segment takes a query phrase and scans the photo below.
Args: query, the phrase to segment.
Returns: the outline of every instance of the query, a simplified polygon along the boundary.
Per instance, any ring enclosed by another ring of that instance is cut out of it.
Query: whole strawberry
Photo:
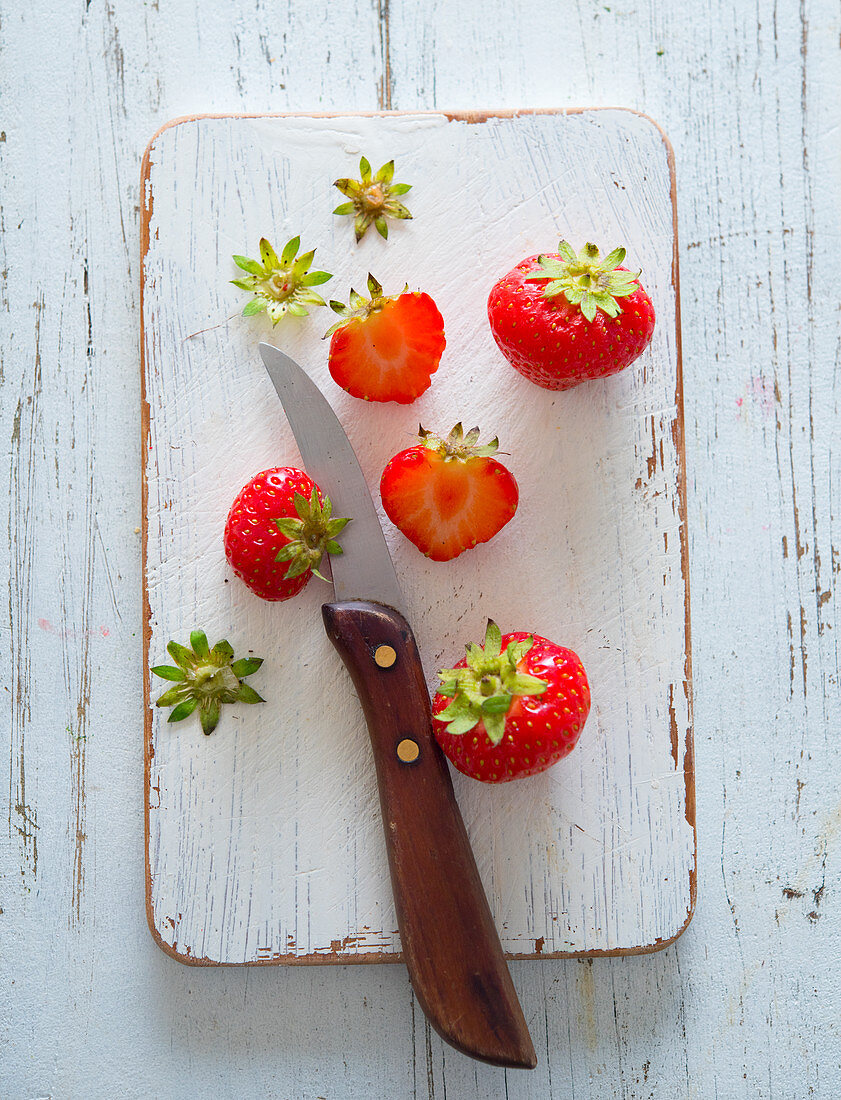
[[[567,242],[560,241],[558,253],[527,257],[493,286],[488,301],[488,315],[493,336],[502,353],[517,370],[537,385],[554,390],[568,389],[584,381],[612,375],[632,363],[650,343],[656,319],[651,301],[635,274],[620,266],[625,257],[625,248],[617,248],[601,260],[597,246],[588,242],[577,255]]]
[[[404,291],[397,295],[384,295],[380,283],[370,273],[367,282],[370,300],[351,289],[349,307],[338,301],[331,301],[330,306],[341,318],[324,334],[331,337],[328,365],[332,378],[352,396],[378,402],[411,403],[430,386],[432,374],[437,370],[446,344],[442,317],[433,299],[427,293]]]
[[[420,427],[418,444],[393,456],[384,469],[380,486],[382,503],[387,516],[419,550],[434,561],[449,561],[464,551],[489,540],[515,515],[519,497],[517,483],[512,474],[494,456],[498,448],[497,438],[484,445],[478,445],[479,429],[475,427],[465,435],[459,422],[445,440]]]
[[[483,646],[468,644],[466,657],[438,674],[442,682],[433,702],[433,727],[436,740],[455,767],[466,775],[485,782],[498,783],[540,773],[571,752],[578,741],[590,710],[590,691],[585,671],[579,657],[571,650],[555,644],[538,635],[521,632],[503,634],[492,620],[488,624]]]
[[[343,552],[335,538],[350,520],[346,518],[332,518],[332,503],[305,472],[292,467],[277,467],[259,473],[242,488],[230,508],[224,531],[224,546],[227,559],[233,570],[255,594],[266,600],[277,601],[287,600],[299,593],[314,575],[322,577],[319,567],[324,553],[337,554]]]

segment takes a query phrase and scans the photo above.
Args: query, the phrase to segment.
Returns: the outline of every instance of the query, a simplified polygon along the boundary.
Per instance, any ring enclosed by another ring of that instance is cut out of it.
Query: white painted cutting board
[[[411,443],[418,424],[445,433],[458,420],[497,435],[522,492],[518,515],[493,541],[445,565],[429,562],[384,521],[431,687],[438,668],[456,660],[492,616],[504,630],[530,629],[577,650],[589,672],[594,706],[576,752],[540,777],[489,787],[454,774],[455,787],[505,949],[513,957],[653,950],[680,934],[694,906],[695,843],[682,411],[673,174],[669,145],[652,121],[628,111],[602,110],[493,116],[399,115],[212,117],[179,120],[154,136],[144,162],[143,301],[146,666],[164,662],[169,638],[186,642],[194,625],[266,660],[250,681],[268,702],[227,708],[214,735],[203,737],[196,718],[173,726],[151,704],[166,684],[146,683],[147,878],[149,923],[162,948],[193,964],[379,961],[400,956],[368,736],[352,686],[321,626],[320,605],[331,591],[314,580],[298,599],[281,605],[259,601],[231,574],[223,555],[222,530],[229,505],[241,486],[259,470],[301,460],[256,350],[267,337],[298,359],[322,387],[344,425],[374,492],[388,457]],[[559,394],[536,388],[509,367],[492,342],[485,305],[492,283],[528,253],[554,250],[560,238],[625,246],[657,308],[657,327],[650,349],[621,375]],[[336,299],[363,285],[370,269],[389,292],[408,285],[431,292],[444,316],[448,346],[431,388],[413,406],[373,405],[351,398],[333,383],[326,368],[328,310],[272,326],[265,317],[243,318],[232,253],[255,255],[262,234],[279,246],[295,234],[334,277],[322,290]],[[361,153],[376,167],[393,156],[415,220],[394,224],[387,242],[371,231],[357,247],[350,220],[330,214],[341,198],[331,182],[356,172]]]

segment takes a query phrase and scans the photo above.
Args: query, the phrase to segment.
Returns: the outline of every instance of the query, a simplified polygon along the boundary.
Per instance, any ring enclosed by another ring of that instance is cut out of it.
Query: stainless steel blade
[[[355,453],[332,407],[316,385],[294,360],[274,346],[260,342],[259,349],[266,369],[280,399],[299,448],[305,470],[332,502],[334,515],[352,518],[340,538],[344,553],[329,558],[336,600],[365,599],[388,605],[406,615],[404,600],[373,501]]]

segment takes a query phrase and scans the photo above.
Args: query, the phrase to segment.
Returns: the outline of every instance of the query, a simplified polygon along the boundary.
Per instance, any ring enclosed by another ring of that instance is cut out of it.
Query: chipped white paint
[[[323,388],[350,436],[373,491],[389,455],[409,444],[418,422],[444,433],[458,420],[497,435],[522,491],[517,517],[492,542],[445,565],[430,562],[384,522],[430,683],[494,617],[504,629],[532,629],[578,650],[588,670],[595,705],[577,751],[545,775],[491,788],[455,775],[456,790],[506,951],[519,955],[628,951],[660,944],[678,934],[689,918],[694,861],[693,803],[687,804],[687,593],[684,579],[673,209],[667,145],[652,122],[628,111],[588,112],[466,121],[435,115],[368,118],[208,118],[182,121],[158,133],[150,149],[149,246],[144,268],[145,391],[149,402],[147,568],[152,664],[163,660],[168,638],[184,640],[194,624],[266,659],[252,682],[268,700],[262,707],[227,708],[216,734],[206,740],[193,720],[172,727],[159,709],[152,713],[148,850],[152,923],[163,944],[182,957],[228,963],[392,957],[399,949],[368,738],[353,688],[322,628],[319,607],[329,591],[314,581],[295,602],[269,605],[251,595],[226,567],[221,536],[227,510],[240,486],[261,469],[300,462],[287,423],[255,350],[259,339],[272,338],[304,364]],[[559,238],[625,245],[655,304],[658,322],[652,346],[631,369],[614,378],[554,395],[525,381],[501,358],[488,331],[485,305],[492,282],[525,255],[554,249]],[[255,254],[261,234],[279,246],[296,233],[334,278],[325,291],[342,299],[372,271],[389,291],[408,283],[432,294],[444,316],[448,347],[429,391],[410,407],[365,404],[340,391],[326,371],[328,311],[278,324],[237,316],[245,298],[230,283],[233,253]],[[387,243],[372,232],[356,248],[349,219],[332,217],[335,177],[354,173],[362,152],[376,165],[394,155],[415,220],[394,227]]]

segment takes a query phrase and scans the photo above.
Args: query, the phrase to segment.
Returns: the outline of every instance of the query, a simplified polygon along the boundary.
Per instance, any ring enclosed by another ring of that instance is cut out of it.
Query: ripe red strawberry
[[[332,300],[329,305],[342,319],[324,334],[330,336],[329,369],[334,380],[352,396],[373,401],[409,404],[429,387],[432,375],[437,369],[446,344],[442,317],[432,298],[427,293],[405,291],[397,296],[383,296],[381,285],[369,273],[368,284],[370,300],[351,290],[349,307]]]
[[[514,632],[502,635],[498,626],[489,621],[483,646],[471,643],[465,656],[453,668],[440,671],[441,686],[433,702],[433,725],[435,737],[445,754],[460,772],[485,782],[498,783],[540,773],[571,752],[578,740],[590,710],[590,691],[584,667],[575,652],[532,633]]]
[[[474,428],[465,435],[459,422],[445,440],[420,427],[418,444],[393,456],[386,466],[381,478],[381,498],[387,516],[417,548],[434,561],[449,561],[464,551],[490,539],[514,516],[518,502],[518,486],[512,474],[493,457],[499,447],[496,437],[489,444],[478,446],[479,428]]]
[[[224,546],[227,559],[236,574],[261,598],[273,601],[287,600],[302,590],[313,575],[322,576],[318,569],[324,553],[337,554],[343,552],[335,538],[349,521],[345,518],[331,518],[332,504],[305,472],[291,467],[279,467],[260,472],[242,488],[231,506],[224,530]]]
[[[636,274],[620,266],[626,251],[620,247],[601,260],[597,246],[587,243],[577,256],[567,242],[560,241],[558,254],[529,256],[495,284],[488,299],[488,313],[491,330],[498,347],[513,366],[527,378],[546,389],[563,390],[589,379],[601,378],[618,372],[637,358],[650,343],[655,323],[654,309]]]

